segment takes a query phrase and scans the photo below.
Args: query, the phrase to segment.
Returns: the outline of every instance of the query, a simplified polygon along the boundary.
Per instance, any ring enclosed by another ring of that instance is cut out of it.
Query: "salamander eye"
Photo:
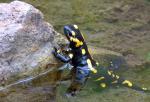
[[[68,36],[70,37],[75,36],[75,32],[73,31],[69,32],[71,31],[67,31]]]
[[[67,30],[67,34],[70,38],[72,36],[71,32]]]
[[[75,37],[76,33],[75,32],[71,26],[64,26],[64,34],[69,37]]]

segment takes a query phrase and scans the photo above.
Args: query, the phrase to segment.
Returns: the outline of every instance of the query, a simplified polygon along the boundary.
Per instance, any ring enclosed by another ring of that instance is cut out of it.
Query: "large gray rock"
[[[5,84],[9,81],[17,80],[26,76],[36,75],[46,70],[47,69],[46,65],[51,65],[51,69],[52,68],[54,63],[57,63],[53,57],[52,53],[51,52],[54,45],[57,45],[56,42],[59,42],[64,38],[56,32],[51,25],[43,20],[43,14],[38,10],[31,5],[20,1],[15,1],[8,4],[6,3],[1,3],[0,6],[0,85]]]

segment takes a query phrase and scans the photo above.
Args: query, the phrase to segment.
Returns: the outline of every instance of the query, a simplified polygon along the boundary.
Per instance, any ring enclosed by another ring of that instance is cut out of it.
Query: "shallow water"
[[[148,94],[142,93],[129,89],[121,87],[119,88],[112,88],[103,90],[99,90],[98,85],[88,82],[88,84],[81,92],[77,97],[68,99],[64,97],[64,94],[66,90],[69,83],[67,82],[59,86],[57,92],[56,91],[56,82],[58,79],[58,77],[54,78],[56,75],[57,77],[58,72],[51,72],[38,78],[33,80],[29,80],[20,84],[14,85],[0,92],[0,102],[52,102],[56,99],[57,102],[150,102],[150,95]],[[93,2],[93,0],[88,0],[90,2],[86,2],[86,4],[84,4],[84,2],[79,3],[83,0],[76,0],[79,1],[79,2],[75,2],[75,0],[70,0],[71,2],[68,0],[23,0],[21,1],[26,1],[32,4],[43,12],[45,16],[45,19],[52,24],[56,28],[60,31],[60,28],[62,28],[64,24],[71,23],[76,23],[82,25],[82,29],[85,28],[86,30],[90,30],[90,32],[94,30],[94,33],[99,31],[100,30],[102,34],[104,30],[112,30],[116,27],[120,29],[118,24],[115,25],[110,23],[105,23],[103,19],[101,19],[105,14],[104,10],[108,8],[108,10],[109,10],[112,4],[108,4],[110,0],[94,0],[96,2]],[[146,65],[142,65],[141,68],[132,68],[129,70],[125,70],[118,73],[120,74],[140,85],[150,88],[150,65],[144,66]],[[97,44],[98,45],[102,45],[98,37],[98,42],[91,42],[93,45]],[[90,8],[93,7],[91,12],[89,13],[89,9],[87,11],[87,7],[88,3],[92,3],[88,7]],[[8,2],[13,0],[0,0],[0,2]],[[111,38],[107,39],[102,39],[106,41],[108,40],[109,42]],[[132,22],[126,22],[128,23],[133,26],[135,24],[130,24]],[[98,4],[99,6],[101,2],[101,7],[96,5]],[[100,24],[96,22],[101,21]],[[124,29],[126,23],[122,23],[124,24]],[[97,41],[96,40],[92,38],[93,41]],[[138,48],[137,51],[141,51]],[[140,52],[144,54],[146,53],[144,52]],[[103,5],[104,1],[106,3]],[[80,16],[82,15],[82,12],[84,16]],[[119,3],[115,3],[118,4],[119,6]],[[125,0],[128,1],[130,0]]]
[[[128,88],[122,87],[113,87],[106,88],[104,89],[100,87],[98,83],[91,83],[94,81],[88,80],[87,84],[86,85],[82,91],[76,96],[78,97],[71,98],[67,99],[69,98],[64,97],[65,92],[69,83],[63,83],[59,88],[58,86],[57,97],[57,102],[150,102],[150,93],[145,93],[133,90]],[[120,72],[116,72],[120,75],[123,76],[127,79],[131,80],[133,83],[139,85],[137,86],[146,87],[149,89],[150,89],[150,68],[146,68],[145,66],[145,69],[132,69],[124,70]]]

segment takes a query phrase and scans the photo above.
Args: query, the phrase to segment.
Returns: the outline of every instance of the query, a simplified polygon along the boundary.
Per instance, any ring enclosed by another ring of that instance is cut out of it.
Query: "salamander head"
[[[77,25],[65,25],[64,28],[64,33],[67,38],[72,44],[74,47],[79,47],[83,45],[84,41],[83,35],[81,34],[80,30],[79,30]]]

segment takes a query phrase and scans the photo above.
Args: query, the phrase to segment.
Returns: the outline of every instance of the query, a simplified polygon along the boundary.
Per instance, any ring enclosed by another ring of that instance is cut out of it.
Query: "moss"
[[[150,61],[150,51],[147,55],[146,53],[146,60],[149,61]]]

